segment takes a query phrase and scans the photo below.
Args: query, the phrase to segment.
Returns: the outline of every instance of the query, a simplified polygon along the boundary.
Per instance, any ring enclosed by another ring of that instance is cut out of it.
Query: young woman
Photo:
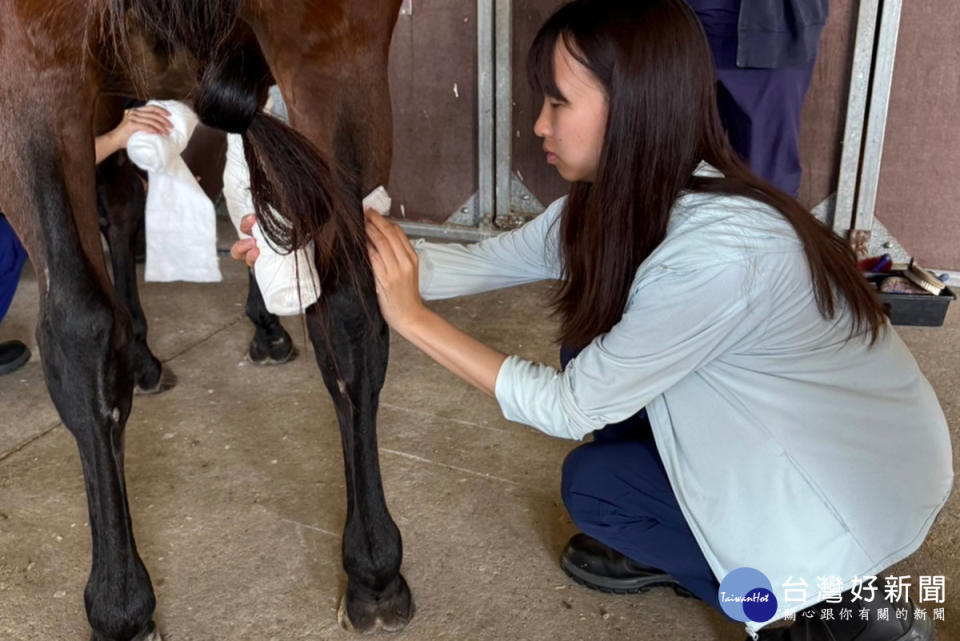
[[[932,623],[915,616],[906,597],[884,599],[882,571],[919,548],[951,490],[953,474],[950,437],[935,395],[858,272],[850,249],[791,198],[760,180],[737,159],[718,125],[710,53],[698,20],[682,0],[577,0],[561,8],[540,30],[528,57],[530,80],[545,98],[533,131],[543,139],[546,158],[571,185],[569,194],[520,229],[468,246],[409,242],[399,228],[373,213],[366,214],[370,251],[382,313],[394,329],[445,367],[497,399],[505,416],[557,437],[594,440],[573,450],[563,465],[562,495],[580,530],[563,551],[562,566],[577,581],[598,589],[630,592],[661,584],[674,585],[721,610],[719,582],[739,567],[757,568],[768,578],[777,603],[775,619],[808,608],[791,627],[773,630],[741,616],[752,637],[767,640],[890,641],[932,639]],[[498,352],[455,329],[420,300],[464,295],[543,279],[560,279],[553,307],[561,320],[562,371]],[[856,617],[806,618],[823,599],[852,610]],[[234,255],[256,259],[251,242],[236,245]],[[886,621],[877,611],[890,607]]]

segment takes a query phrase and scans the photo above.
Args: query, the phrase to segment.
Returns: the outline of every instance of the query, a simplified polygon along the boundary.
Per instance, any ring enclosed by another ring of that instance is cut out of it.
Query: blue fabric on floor
[[[0,324],[6,314],[11,303],[19,281],[21,271],[27,257],[26,253],[15,233],[4,216],[0,212]]]

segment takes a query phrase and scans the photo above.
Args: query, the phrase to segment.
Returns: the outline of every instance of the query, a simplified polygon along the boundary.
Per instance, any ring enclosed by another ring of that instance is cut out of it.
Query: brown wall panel
[[[476,2],[455,0],[413,1],[413,15],[400,15],[393,36],[390,57],[390,78],[394,121],[393,160],[389,187],[394,203],[394,215],[398,217],[403,203],[407,219],[441,223],[477,189],[477,107]]]
[[[859,2],[855,0],[831,0],[828,22],[822,34],[820,48],[809,89],[802,113],[800,149],[803,177],[797,198],[808,207],[814,207],[836,190],[847,101]]]
[[[944,269],[960,270],[960,218],[957,214],[960,197],[960,179],[956,176],[960,163],[960,126],[956,123],[960,110],[960,4],[952,0],[904,0],[879,184],[876,215],[904,247],[923,265]]]
[[[541,25],[566,0],[526,0],[514,3],[513,28],[513,85],[514,97],[513,125],[515,132],[513,150],[514,159],[513,165],[527,186],[540,202],[546,205],[567,192],[569,184],[560,177],[555,168],[546,163],[541,140],[533,134],[533,124],[541,108],[540,97],[535,95],[530,88],[526,73],[526,58],[531,43]]]

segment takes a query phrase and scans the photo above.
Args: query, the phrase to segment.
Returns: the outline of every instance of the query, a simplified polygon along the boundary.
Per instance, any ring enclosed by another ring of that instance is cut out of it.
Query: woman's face
[[[600,81],[584,66],[571,55],[562,38],[558,38],[554,51],[554,63],[555,83],[562,96],[545,96],[541,111],[534,125],[534,134],[544,140],[543,146],[549,164],[555,165],[560,175],[569,182],[582,181],[591,183],[595,180],[603,144],[608,112],[608,103],[606,93]]]

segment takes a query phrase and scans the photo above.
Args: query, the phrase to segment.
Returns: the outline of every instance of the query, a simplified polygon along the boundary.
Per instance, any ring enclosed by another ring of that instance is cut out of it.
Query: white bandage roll
[[[147,248],[145,280],[166,282],[180,280],[198,282],[217,282],[221,280],[216,249],[216,224],[214,207],[181,157],[198,122],[196,114],[185,104],[175,101],[149,101],[147,105],[157,105],[167,110],[174,131],[167,135],[137,132],[130,136],[126,149],[129,159],[148,173],[149,186],[145,205],[145,231]]]
[[[389,216],[392,204],[392,200],[383,186],[378,186],[362,200],[362,206],[364,210],[371,209],[378,212],[383,216]]]

